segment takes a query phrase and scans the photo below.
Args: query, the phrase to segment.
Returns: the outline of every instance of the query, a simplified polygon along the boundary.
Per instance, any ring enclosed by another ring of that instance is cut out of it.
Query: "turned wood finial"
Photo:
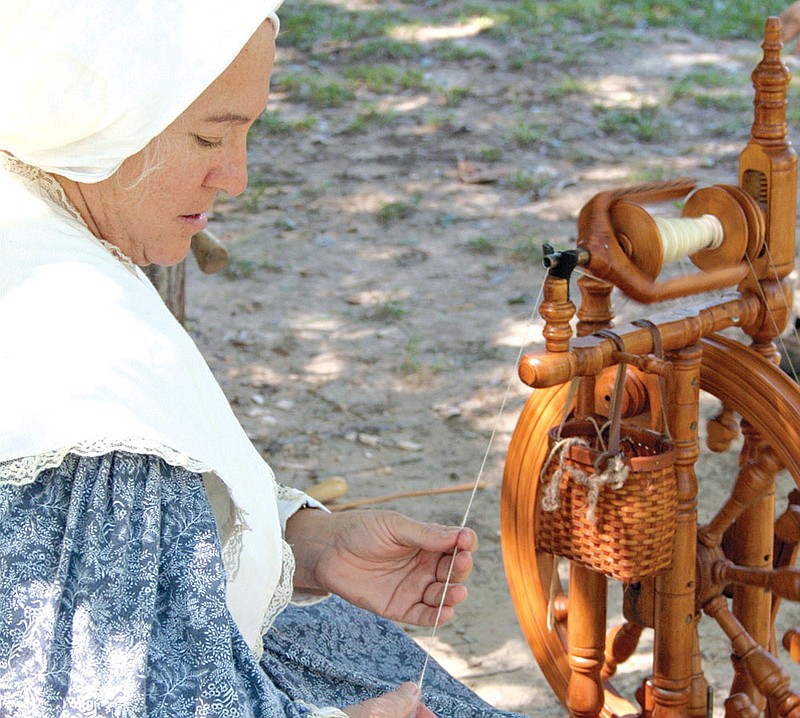
[[[763,45],[763,58],[753,71],[751,77],[755,92],[754,105],[755,111],[751,134],[753,139],[761,143],[784,142],[787,136],[786,113],[786,93],[792,76],[781,58],[782,43],[780,37],[780,20],[776,17],[771,17],[766,21]]]
[[[581,294],[581,302],[577,314],[578,319],[577,332],[578,336],[587,336],[599,330],[612,327],[613,313],[611,306],[611,294],[614,288],[612,283],[585,274],[576,281]]]
[[[569,297],[569,280],[562,278],[548,275],[545,281],[544,290],[544,298],[539,311],[545,323],[543,335],[547,352],[568,352],[570,340],[573,335],[572,328],[570,323],[576,312],[576,307]]]
[[[779,18],[771,17],[766,22],[762,59],[751,74],[754,91],[754,117],[749,141],[739,157],[739,187],[757,201],[763,215],[766,243],[770,252],[753,259],[751,276],[743,283],[750,289],[754,279],[762,280],[769,278],[781,279],[789,275],[794,269],[797,187],[797,155],[788,140],[786,119],[787,95],[791,74],[781,58],[780,23]]]

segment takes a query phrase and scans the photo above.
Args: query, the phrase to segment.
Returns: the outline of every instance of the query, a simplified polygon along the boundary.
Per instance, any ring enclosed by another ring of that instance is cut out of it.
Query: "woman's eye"
[[[194,139],[199,145],[203,147],[214,148],[222,146],[223,140],[221,139],[213,139],[205,137],[198,135],[193,135]]]

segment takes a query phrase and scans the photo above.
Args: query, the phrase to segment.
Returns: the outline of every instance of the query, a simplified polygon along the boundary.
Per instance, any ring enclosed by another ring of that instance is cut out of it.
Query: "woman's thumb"
[[[403,716],[403,718],[413,718],[416,714],[420,698],[420,692],[418,687],[415,683],[407,682],[400,685],[394,692],[398,700],[398,716]]]

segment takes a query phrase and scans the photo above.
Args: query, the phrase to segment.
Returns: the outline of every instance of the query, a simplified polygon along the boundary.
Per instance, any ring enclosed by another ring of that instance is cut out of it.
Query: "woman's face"
[[[188,253],[191,237],[207,225],[206,215],[218,190],[237,196],[247,185],[246,146],[248,130],[265,108],[274,58],[274,31],[270,22],[264,22],[233,62],[148,148],[126,160],[115,175],[99,183],[75,185],[69,193],[93,233],[117,246],[138,265],[170,265],[181,261]],[[155,169],[142,174],[155,161]]]

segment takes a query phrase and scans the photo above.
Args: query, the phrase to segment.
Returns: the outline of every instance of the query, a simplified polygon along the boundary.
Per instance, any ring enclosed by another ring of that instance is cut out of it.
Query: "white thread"
[[[723,227],[718,218],[709,213],[697,218],[667,218],[653,217],[661,238],[663,253],[663,262],[667,263],[682,257],[690,256],[704,249],[717,249],[722,243],[724,239]]]
[[[782,351],[782,355],[788,362],[795,383],[800,383],[800,379],[793,361],[789,355],[784,337],[780,332],[774,314],[770,308],[761,283],[757,281],[761,298],[768,312],[779,343]],[[773,275],[777,277],[777,273],[771,253],[766,243],[764,247]],[[784,308],[787,312],[787,316],[791,316],[791,308],[782,291],[779,295],[783,298]],[[800,344],[800,338],[797,327],[794,323],[792,329],[795,340]],[[746,253],[745,257],[747,260],[754,277],[756,276],[754,267],[750,258]]]
[[[546,623],[548,631],[552,632],[555,626],[554,606],[558,588],[560,584],[560,578],[558,574],[558,568],[560,557],[554,554],[552,554],[551,573],[546,619]]]
[[[459,528],[464,528],[471,510],[499,425],[502,416],[513,384],[517,376],[516,369],[522,357],[529,336],[536,310],[540,303],[543,294],[545,281],[543,280],[526,328],[525,333],[514,363],[514,370],[507,384],[483,458],[476,476],[465,512]],[[425,658],[417,684],[421,692],[430,657],[430,652],[437,634],[440,620],[452,576],[455,561],[458,551],[456,547],[451,558],[442,594],[431,633],[428,639],[428,647]]]

